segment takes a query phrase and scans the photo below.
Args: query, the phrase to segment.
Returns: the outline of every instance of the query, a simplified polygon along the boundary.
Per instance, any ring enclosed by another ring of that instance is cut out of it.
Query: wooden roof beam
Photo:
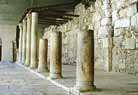
[[[42,12],[50,12],[51,11],[57,13],[66,13],[68,11],[63,10],[59,10],[52,8],[47,8],[45,9],[32,9],[32,11],[41,13]]]
[[[73,6],[77,3],[73,2],[69,2],[71,3],[65,3],[59,4],[51,5],[40,7],[35,7],[27,8],[24,13],[20,20],[21,23],[22,21],[25,17],[28,12],[32,12],[32,11],[37,9],[41,10],[51,8],[55,8],[64,6],[65,7],[69,6]]]
[[[64,24],[66,22],[62,22],[50,21],[40,21],[38,22],[47,23],[53,23],[60,24]]]
[[[60,16],[52,15],[49,15],[45,16],[39,16],[39,19],[49,19],[46,17],[50,17],[54,19],[54,18],[57,19],[70,20],[74,20],[72,18]]]
[[[57,13],[50,11],[48,12],[41,12],[38,14],[46,16],[47,15],[53,15],[66,16],[75,17],[79,17],[79,15],[70,14],[66,13]]]
[[[59,19],[53,18],[55,19],[43,18],[39,18],[40,21],[48,21],[46,20],[54,21],[67,22],[69,21],[64,19]]]
[[[46,22],[52,22],[63,23],[67,23],[69,21],[62,21],[54,20],[56,21],[52,20],[39,20],[41,23],[41,21]]]

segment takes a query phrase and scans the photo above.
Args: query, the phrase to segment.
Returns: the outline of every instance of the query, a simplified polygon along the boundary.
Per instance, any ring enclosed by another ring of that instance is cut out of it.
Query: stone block
[[[137,21],[137,17],[136,16],[132,16],[131,19],[131,26],[137,26],[138,25]]]
[[[98,32],[98,37],[101,38],[106,38],[108,36],[109,32],[113,31],[112,30],[112,27],[110,26],[103,26],[105,27],[100,27],[99,31]]]
[[[121,48],[122,46],[122,40],[120,38],[116,37],[115,36],[113,40],[114,42],[114,46],[117,47]]]
[[[97,29],[101,28],[100,27],[100,22],[101,21],[97,22],[94,24],[94,28]]]
[[[112,17],[112,10],[111,9],[107,9],[103,11],[105,12],[104,13],[105,17]]]
[[[112,12],[112,20],[113,22],[117,20],[118,19],[119,19],[118,11],[116,10]]]
[[[125,69],[126,68],[125,59],[121,60],[120,59],[119,65],[119,69]]]
[[[103,18],[101,21],[101,25],[111,25],[112,23],[111,19],[112,20],[111,18]]]
[[[110,2],[110,0],[103,0],[103,4],[109,4]]]
[[[118,37],[121,36],[121,32],[125,30],[123,29],[115,29],[114,32],[114,37]]]
[[[125,40],[125,49],[135,49],[136,45],[136,40],[133,38],[128,38],[126,39]]]
[[[123,19],[122,19],[115,21],[115,26],[113,27],[117,28],[121,28],[130,27],[130,18],[125,18]]]
[[[103,10],[108,9],[112,8],[111,7],[110,3],[105,3],[105,4],[101,6]]]
[[[106,39],[103,39],[103,48],[107,48],[109,45],[108,46],[109,43],[108,38],[104,38]]]
[[[94,15],[93,21],[96,23],[96,22],[100,21],[102,17],[101,16],[97,11]]]
[[[116,9],[120,9],[123,5],[123,3],[121,2],[116,2]]]
[[[138,39],[136,39],[136,49],[138,49]]]
[[[137,11],[137,4],[133,4],[129,6],[127,12],[127,16],[133,16]]]
[[[127,16],[128,8],[124,8],[120,10],[119,13],[119,17],[122,17],[120,18],[125,17]]]

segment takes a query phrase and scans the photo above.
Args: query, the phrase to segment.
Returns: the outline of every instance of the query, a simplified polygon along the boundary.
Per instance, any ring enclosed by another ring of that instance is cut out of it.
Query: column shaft
[[[30,65],[31,51],[31,14],[27,14],[27,34],[26,47],[26,56],[25,65],[28,66]]]
[[[20,33],[20,34],[19,38],[20,36],[19,41],[19,46],[18,59],[19,62],[22,62],[22,40],[23,36],[22,38],[23,34],[23,27],[21,22],[19,25]]]
[[[103,48],[104,54],[103,56],[105,56],[104,60],[103,58],[104,62],[105,66],[104,64],[104,70],[108,72],[112,71],[112,56],[113,42],[113,36],[112,38],[113,34],[112,19],[112,13],[111,15],[112,9],[111,4],[111,0],[102,0],[103,2],[103,8],[104,6],[103,10],[102,10],[105,15],[106,16],[102,18],[107,18],[103,21],[105,22],[107,22],[102,25],[103,27],[107,27],[107,30],[106,30],[108,34],[104,39],[108,39],[106,40],[107,42],[106,41],[107,45],[107,46]]]
[[[61,61],[62,55],[62,37],[61,32],[51,32],[50,39],[50,78],[61,78],[62,68],[61,69],[62,65]]]
[[[38,68],[38,72],[48,72],[47,61],[47,54],[48,44],[48,40],[46,39],[40,39],[39,42],[39,61]]]
[[[36,68],[37,68],[38,62],[38,40],[37,42],[38,38],[38,13],[34,12],[32,14],[32,19],[31,32],[31,61],[30,68],[33,68],[31,69]]]
[[[93,31],[87,31],[83,30],[79,32],[78,31],[77,46],[78,44],[77,49],[78,47],[77,52],[77,67],[76,76],[77,74],[76,79],[76,88],[81,91],[88,91],[93,90],[94,86],[94,42]]]
[[[25,18],[23,21],[23,34],[22,47],[22,64],[26,63],[25,62],[26,54],[26,23],[27,25]]]

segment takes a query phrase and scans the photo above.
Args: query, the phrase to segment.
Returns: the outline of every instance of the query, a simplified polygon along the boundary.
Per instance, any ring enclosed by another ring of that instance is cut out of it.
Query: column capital
[[[23,23],[19,23],[18,26],[21,27],[23,26]]]
[[[32,14],[30,13],[29,12],[26,16],[27,20],[29,18],[31,18]]]
[[[37,15],[39,13],[37,12],[32,12],[33,15]]]
[[[38,13],[36,12],[32,12],[31,14],[33,19],[34,16],[34,18],[37,17],[38,17]]]
[[[27,20],[25,19],[23,19],[23,24],[27,23]]]

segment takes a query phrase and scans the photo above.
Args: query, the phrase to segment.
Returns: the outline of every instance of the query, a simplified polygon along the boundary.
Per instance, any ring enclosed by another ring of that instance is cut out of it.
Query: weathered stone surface
[[[108,37],[109,33],[112,31],[112,27],[110,26],[102,26],[104,27],[100,27],[98,33],[98,38],[104,38]]]
[[[47,59],[48,43],[48,40],[46,39],[40,39],[39,42],[39,59],[38,68],[38,72],[48,72]]]
[[[30,68],[35,69],[33,68],[37,68],[38,64],[38,13],[34,12],[32,13],[32,17],[31,30],[31,55]]]
[[[118,13],[120,18],[126,17],[127,16],[128,8],[126,8],[119,10],[119,12]]]
[[[24,18],[23,23],[23,34],[22,47],[22,64],[25,64],[26,54],[26,34],[27,30],[26,32],[27,28],[26,30],[27,22]]]
[[[119,15],[117,10],[113,10],[115,11],[112,11],[112,16],[113,24],[118,18],[119,20]]]
[[[31,55],[31,14],[27,14],[27,32],[26,37],[27,35],[26,40],[26,56],[25,65],[28,66],[30,65]]]
[[[138,22],[136,21],[138,21],[136,16],[132,16],[131,19],[131,26],[135,26],[138,25]]]
[[[48,81],[43,79],[23,68],[13,63],[7,62],[1,62],[0,65],[0,78],[1,76],[0,82],[1,86],[0,87],[0,95],[65,95],[68,93],[64,91],[65,90],[59,88]]]
[[[136,45],[136,40],[133,38],[127,38],[125,41],[125,49],[135,49]]]
[[[101,25],[111,25],[112,24],[111,19],[112,18],[103,18],[101,21]]]
[[[122,19],[115,21],[115,26],[113,27],[117,28],[121,28],[128,27],[130,26],[130,19],[128,18],[124,18],[126,19]]]
[[[129,49],[133,50],[137,48],[138,44],[137,40],[136,43],[134,40],[138,39],[138,33],[137,24],[138,20],[137,7],[137,3],[136,5],[137,0],[96,0],[93,7],[92,5],[86,9],[84,4],[78,4],[75,9],[74,14],[78,14],[81,15],[77,18],[75,18],[67,23],[58,27],[59,30],[63,32],[68,32],[64,34],[66,34],[63,38],[63,47],[62,45],[63,51],[63,63],[68,64],[72,63],[75,64],[76,58],[76,54],[75,54],[77,50],[76,41],[76,36],[74,29],[81,29],[83,26],[88,25],[90,29],[94,29],[95,47],[96,52],[95,57],[96,68],[104,69],[110,67],[109,65],[110,65],[115,62],[117,63],[118,61],[118,66],[117,68],[123,68],[128,65],[124,64],[126,60],[125,58],[120,61],[113,60],[113,62],[111,57],[117,57],[111,53],[115,53],[113,52],[115,51],[112,52],[112,47],[117,48],[124,49]],[[54,28],[49,27],[47,31],[51,31]],[[114,65],[113,68],[116,68]],[[133,33],[130,31],[134,31]],[[123,54],[126,55],[126,53]],[[132,40],[127,40],[130,39]],[[111,64],[106,64],[109,63]]]
[[[76,78],[76,89],[80,90],[81,91],[89,91],[94,89],[95,88],[94,85],[94,35],[93,31],[83,30],[79,32],[78,31],[77,43],[78,47],[77,50],[77,68],[76,75],[77,73]]]
[[[107,17],[111,18],[112,16],[112,10],[111,9],[107,9],[103,11],[105,12],[104,13],[105,17]]]
[[[19,62],[22,62],[22,44],[23,32],[23,26],[21,22],[19,25],[20,32],[19,41],[19,46],[18,59]]]
[[[137,4],[133,4],[128,7],[127,16],[132,16],[136,14],[138,10],[137,9]]]
[[[61,64],[62,60],[62,33],[60,33],[62,32],[52,31],[50,35],[50,78],[61,78],[62,76],[62,62]]]

